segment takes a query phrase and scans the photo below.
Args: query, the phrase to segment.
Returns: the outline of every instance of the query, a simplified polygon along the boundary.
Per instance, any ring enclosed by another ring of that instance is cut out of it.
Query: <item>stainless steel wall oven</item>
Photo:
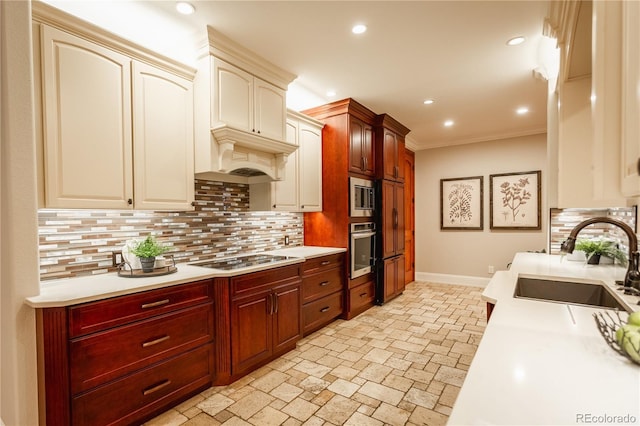
[[[352,223],[350,226],[350,253],[351,257],[350,268],[350,277],[353,279],[371,272],[374,270],[375,258],[375,238],[376,232],[375,227],[375,223],[371,222],[365,222],[361,223]]]

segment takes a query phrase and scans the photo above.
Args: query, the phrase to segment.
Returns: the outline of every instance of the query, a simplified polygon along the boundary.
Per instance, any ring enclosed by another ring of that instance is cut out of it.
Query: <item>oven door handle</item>
[[[359,232],[355,233],[352,233],[351,235],[352,239],[359,239],[373,237],[371,236],[375,237],[376,233],[374,232]]]

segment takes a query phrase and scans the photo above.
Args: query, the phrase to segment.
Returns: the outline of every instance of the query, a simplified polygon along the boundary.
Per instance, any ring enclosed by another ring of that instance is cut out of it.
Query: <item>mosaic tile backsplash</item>
[[[637,218],[636,207],[627,207],[623,208],[593,209],[551,209],[550,214],[550,254],[560,254],[560,244],[567,238],[574,227],[584,220],[597,217],[608,217],[620,220],[628,225],[637,232],[636,224]],[[628,240],[627,236],[619,227],[604,223],[598,223],[589,226],[580,231],[578,235],[578,239],[586,239],[599,237],[606,238],[616,241],[621,249],[626,252],[628,249]]]
[[[172,247],[170,252],[178,263],[228,256],[240,253],[251,253],[284,248],[284,234],[289,236],[290,246],[303,245],[303,213],[267,212],[249,212],[249,185],[243,184],[201,180],[195,180],[195,210],[186,212],[171,212],[100,210],[42,210],[38,211],[39,229],[40,275],[42,280],[65,278],[113,272],[111,252],[122,248],[127,240],[153,234],[159,241]]]

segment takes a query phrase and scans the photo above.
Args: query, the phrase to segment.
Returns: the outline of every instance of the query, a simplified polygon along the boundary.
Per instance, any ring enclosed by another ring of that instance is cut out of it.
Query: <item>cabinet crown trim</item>
[[[239,44],[230,38],[210,26],[207,26],[207,44],[205,53],[229,62],[249,73],[259,77],[272,84],[286,91],[290,83],[297,78],[297,75],[289,72],[272,63],[249,49]]]
[[[302,112],[320,120],[343,114],[348,114],[352,115],[366,123],[373,124],[376,117],[376,114],[372,111],[352,98],[348,98],[337,101],[303,111]]]
[[[392,130],[404,137],[410,132],[410,130],[392,117],[387,114],[381,114],[376,117],[375,125],[384,127]]]
[[[32,20],[41,24],[45,24],[110,49],[114,50],[131,58],[157,67],[174,74],[193,81],[196,73],[196,69],[137,44],[93,24],[40,1],[32,1]]]

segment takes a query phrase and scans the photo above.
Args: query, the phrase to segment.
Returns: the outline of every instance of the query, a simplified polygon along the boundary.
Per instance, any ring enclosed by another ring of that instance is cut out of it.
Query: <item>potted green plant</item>
[[[624,251],[620,250],[614,241],[602,239],[591,239],[589,240],[579,240],[576,242],[575,249],[582,251],[586,254],[589,264],[599,264],[601,255],[618,261],[622,265],[627,265],[627,257]]]
[[[142,271],[146,273],[153,271],[156,257],[168,251],[169,248],[157,242],[155,238],[151,235],[149,235],[142,241],[134,245],[131,252],[139,258],[142,267]]]

